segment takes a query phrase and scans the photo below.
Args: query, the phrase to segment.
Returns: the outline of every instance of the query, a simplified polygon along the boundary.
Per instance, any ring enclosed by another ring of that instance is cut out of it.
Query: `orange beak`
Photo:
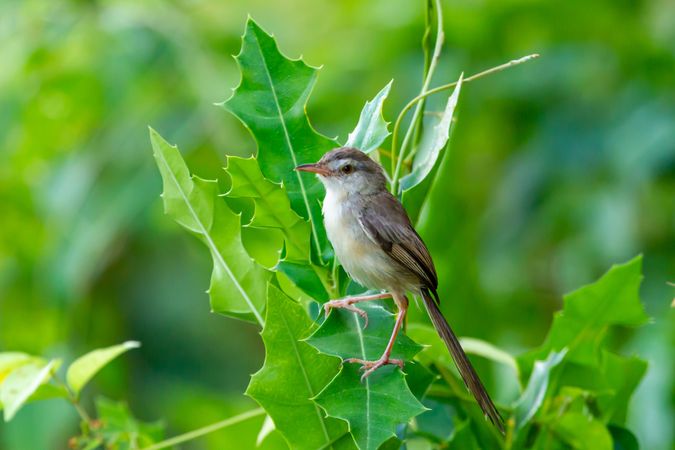
[[[295,170],[319,174],[320,175],[326,176],[329,174],[329,170],[321,165],[317,164],[309,163],[311,164],[303,164],[296,167]]]

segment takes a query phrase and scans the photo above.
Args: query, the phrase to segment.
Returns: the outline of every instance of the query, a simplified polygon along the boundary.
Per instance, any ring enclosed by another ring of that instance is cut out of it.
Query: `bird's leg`
[[[331,309],[340,308],[356,313],[364,319],[364,329],[368,324],[368,317],[365,311],[353,305],[359,302],[383,299],[392,297],[392,294],[388,293],[382,293],[378,294],[347,297],[340,299],[327,301],[323,306],[326,316],[328,315]]]
[[[395,325],[388,343],[382,356],[377,361],[370,361],[354,358],[347,359],[346,362],[354,363],[358,363],[362,365],[362,369],[364,373],[361,378],[362,381],[374,372],[378,368],[388,364],[394,364],[403,370],[404,362],[402,359],[390,359],[391,354],[398,334],[403,324],[408,306],[408,299],[403,295],[396,295],[392,295],[398,307],[398,310]]]

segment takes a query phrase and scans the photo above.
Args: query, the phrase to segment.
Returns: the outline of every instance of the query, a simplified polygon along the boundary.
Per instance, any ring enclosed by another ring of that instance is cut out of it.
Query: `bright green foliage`
[[[357,148],[367,153],[377,149],[385,140],[390,134],[388,128],[389,122],[385,121],[382,112],[383,104],[389,93],[393,81],[390,81],[373,99],[367,102],[361,112],[359,120],[356,127],[349,135],[345,146]]]
[[[600,350],[609,327],[617,325],[636,326],[646,323],[647,317],[639,298],[639,288],[642,277],[641,273],[642,257],[637,257],[627,263],[613,266],[601,279],[594,283],[583,287],[565,296],[563,310],[556,315],[550,331],[543,345],[538,349],[519,358],[523,376],[529,375],[533,359],[542,359],[551,351],[559,351],[566,347],[570,350],[565,360],[572,362],[589,365],[598,365],[600,356]]]
[[[140,343],[135,341],[129,341],[118,345],[92,351],[82,356],[73,362],[69,367],[66,376],[66,380],[71,390],[77,395],[82,389],[96,374],[100,370],[117,357],[126,351],[140,347]]]
[[[191,176],[177,148],[167,143],[158,133],[151,129],[150,134],[154,156],[163,179],[164,190],[162,195],[164,202],[165,212],[173,217],[179,224],[198,237],[209,249],[214,265],[209,291],[212,310],[223,314],[257,322],[262,326],[265,301],[265,286],[272,275],[253,261],[244,248],[241,241],[240,218],[229,209],[218,195],[217,183]]]
[[[357,305],[368,314],[368,326],[364,328],[364,323],[358,314],[341,309],[332,310],[327,318],[308,340],[309,343],[323,353],[349,358],[354,357],[367,360],[375,360],[379,358],[385,349],[393,330],[395,318],[393,314],[377,303],[368,301]],[[410,360],[423,348],[414,342],[404,334],[399,334],[392,352],[392,358],[401,358],[405,360]]]
[[[437,123],[432,127],[427,129],[423,136],[413,161],[411,172],[400,180],[400,189],[401,193],[408,191],[423,182],[435,166],[442,150],[447,146],[449,139],[453,116],[461,89],[463,76],[461,75],[453,92],[448,99],[447,103]]]
[[[112,401],[104,398],[97,398],[96,407],[100,423],[100,429],[95,429],[97,438],[88,442],[95,442],[99,440],[107,449],[116,450],[122,450],[146,447],[161,440],[164,434],[164,426],[163,422],[144,423],[134,417],[125,403]]]
[[[361,450],[375,450],[385,441],[395,434],[397,425],[405,422],[426,410],[410,391],[405,382],[403,373],[397,368],[390,366],[378,370],[363,382],[360,381],[361,373],[357,364],[345,364],[339,375],[331,383],[315,400],[332,416],[347,420],[354,439]]]
[[[361,449],[374,449],[395,432],[396,425],[406,421],[424,409],[411,393],[400,370],[381,369],[362,382],[358,364],[345,363],[341,372],[321,394],[317,400],[330,416],[343,418],[348,421],[354,438]],[[324,353],[335,355],[345,358],[357,358],[365,360],[376,360],[382,355],[390,337],[394,324],[394,315],[375,302],[365,302],[359,305],[368,315],[368,327],[364,329],[362,320],[358,314],[340,309],[332,310],[328,317],[309,339],[309,343]],[[410,361],[422,348],[404,335],[400,333],[392,352],[392,358],[398,358]],[[375,375],[385,372],[389,374],[383,377]],[[429,380],[422,376],[421,385]],[[420,391],[426,390],[421,386]]]
[[[40,386],[49,381],[53,373],[60,364],[58,360],[54,360],[47,362],[38,358],[33,358],[17,366],[1,381],[0,388],[0,402],[4,409],[4,419],[6,422],[11,420],[18,411],[38,389]]]
[[[252,198],[255,203],[255,211],[250,223],[244,226],[281,229],[285,238],[285,258],[294,261],[308,263],[310,255],[310,228],[309,223],[301,218],[291,208],[286,191],[282,185],[273,183],[265,179],[255,158],[244,158],[228,156],[225,170],[231,178],[231,189],[225,194],[232,198]]]
[[[564,349],[558,353],[552,352],[545,361],[536,361],[527,386],[515,405],[515,413],[516,426],[519,430],[530,420],[539,409],[545,397],[552,369],[560,363],[566,354],[566,350]]]
[[[255,211],[250,223],[245,226],[267,229],[278,229],[283,233],[285,244],[281,255],[282,249],[276,249],[269,245],[269,240],[265,241],[269,251],[279,252],[277,268],[289,277],[294,283],[308,294],[319,300],[329,299],[323,283],[328,279],[327,268],[313,264],[310,260],[310,243],[311,229],[309,223],[303,219],[292,209],[284,186],[271,182],[264,178],[256,159],[229,156],[226,169],[231,179],[231,188],[226,195],[230,198],[251,198],[255,204]]]
[[[265,364],[252,378],[246,393],[264,407],[278,429],[287,440],[291,448],[304,449],[321,448],[347,432],[346,424],[335,419],[326,418],[324,413],[312,400],[335,375],[339,367],[339,360],[333,357],[322,355],[302,340],[311,329],[312,322],[300,305],[290,299],[276,287],[269,285],[266,319],[262,334],[266,350]]]
[[[232,97],[221,105],[239,118],[252,133],[258,144],[258,159],[262,172],[266,178],[275,182],[284,182],[293,209],[305,219],[311,219],[313,246],[323,253],[328,247],[322,223],[319,201],[323,193],[322,186],[315,176],[294,171],[298,164],[316,162],[325,152],[338,145],[334,141],[320,134],[313,129],[306,115],[305,106],[316,79],[317,69],[307,66],[302,60],[290,60],[280,52],[274,39],[250,18],[246,26],[241,51],[236,57],[240,67],[242,78]]]
[[[570,412],[565,414],[550,426],[560,438],[572,448],[580,450],[612,450],[613,448],[611,436],[606,427],[599,421],[580,412]]]

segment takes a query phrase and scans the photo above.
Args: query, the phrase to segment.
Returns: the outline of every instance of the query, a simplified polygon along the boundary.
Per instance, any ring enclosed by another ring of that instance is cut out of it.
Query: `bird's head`
[[[348,147],[341,147],[328,152],[316,163],[298,165],[295,169],[299,171],[309,172],[317,174],[320,180],[328,190],[332,190],[349,194],[353,193],[370,194],[386,189],[386,179],[381,166],[370,158],[363,152],[357,149]]]

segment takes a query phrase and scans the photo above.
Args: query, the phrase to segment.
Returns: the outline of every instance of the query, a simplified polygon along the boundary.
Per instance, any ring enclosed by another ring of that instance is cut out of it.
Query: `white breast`
[[[358,220],[356,208],[350,204],[346,194],[332,189],[328,189],[322,208],[327,235],[333,247],[338,260],[350,276],[366,288],[375,289],[392,289],[393,280],[396,276],[392,271],[392,266],[387,255],[381,250],[379,246],[370,240],[361,226]]]

